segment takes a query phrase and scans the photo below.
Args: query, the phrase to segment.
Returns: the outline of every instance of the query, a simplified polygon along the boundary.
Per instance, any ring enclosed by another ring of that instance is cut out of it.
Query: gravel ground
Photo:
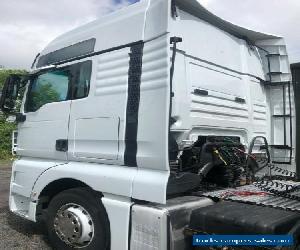
[[[42,224],[37,224],[29,222],[18,217],[9,212],[8,205],[9,184],[10,180],[10,165],[6,164],[0,163],[0,250],[4,249],[5,250],[17,249],[24,250],[39,249],[43,250],[52,249],[49,245],[44,227]]]

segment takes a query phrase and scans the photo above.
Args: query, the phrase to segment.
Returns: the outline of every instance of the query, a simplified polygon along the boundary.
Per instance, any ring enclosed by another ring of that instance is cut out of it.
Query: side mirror
[[[0,109],[5,113],[10,113],[15,110],[16,102],[18,97],[19,91],[21,84],[22,81],[20,76],[16,75],[10,75],[6,80],[4,85],[3,87],[2,94],[0,100]]]

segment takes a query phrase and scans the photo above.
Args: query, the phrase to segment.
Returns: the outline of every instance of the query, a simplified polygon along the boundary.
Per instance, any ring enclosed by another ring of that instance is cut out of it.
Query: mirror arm
[[[26,115],[25,115],[21,113],[17,113],[16,116],[16,121],[17,123],[21,123],[26,121]]]

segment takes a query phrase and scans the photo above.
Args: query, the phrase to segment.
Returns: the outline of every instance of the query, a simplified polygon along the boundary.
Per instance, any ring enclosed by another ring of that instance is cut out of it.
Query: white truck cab
[[[263,176],[276,169],[291,175],[295,169],[295,110],[287,50],[283,38],[245,29],[223,20],[209,12],[195,0],[142,0],[134,4],[67,33],[54,40],[39,54],[34,62],[32,71],[28,77],[13,76],[8,79],[3,90],[1,105],[3,111],[12,112],[20,88],[25,92],[20,111],[17,115],[18,127],[17,150],[18,159],[13,164],[10,194],[10,208],[12,212],[34,222],[44,219],[47,223],[51,244],[57,249],[168,250],[190,249],[193,242],[188,240],[191,232],[215,233],[193,228],[190,221],[202,209],[213,209],[218,204],[227,205],[205,193],[213,187],[222,190],[247,184],[252,186],[257,173]],[[269,208],[281,212],[288,212],[281,208]]]

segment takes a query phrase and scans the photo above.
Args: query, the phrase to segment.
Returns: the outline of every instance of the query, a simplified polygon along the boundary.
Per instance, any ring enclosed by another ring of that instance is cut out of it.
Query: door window
[[[26,109],[27,112],[34,112],[44,105],[48,103],[58,102],[67,100],[68,96],[68,92],[70,80],[69,71],[63,70],[59,70],[55,71],[49,72],[39,75],[32,81],[30,88],[27,98],[27,102]]]
[[[43,106],[49,103],[58,102],[74,99],[79,99],[87,97],[89,92],[92,65],[92,61],[87,61],[85,62],[79,63],[68,66],[58,70],[54,70],[47,72],[43,73],[33,77],[30,84],[27,96],[27,100],[25,106],[25,112],[35,112]]]

